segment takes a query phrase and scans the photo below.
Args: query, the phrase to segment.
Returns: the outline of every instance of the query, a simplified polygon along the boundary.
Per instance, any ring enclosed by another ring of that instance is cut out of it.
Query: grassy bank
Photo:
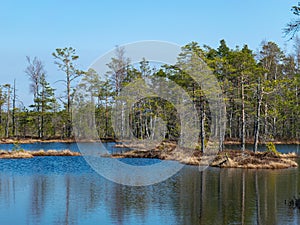
[[[244,152],[237,150],[227,150],[220,152],[215,156],[204,155],[198,150],[182,149],[178,149],[176,143],[168,142],[164,142],[150,150],[143,146],[131,144],[127,145],[116,145],[116,147],[125,148],[125,147],[134,149],[123,153],[116,153],[108,156],[108,157],[119,158],[154,158],[164,160],[174,160],[184,164],[193,165],[207,165],[215,167],[226,168],[236,168],[259,169],[282,169],[296,167],[299,165],[294,161],[298,156],[294,153],[283,154],[276,152],[258,152],[244,151]]]
[[[69,150],[58,151],[54,150],[50,150],[46,151],[42,150],[36,151],[27,151],[23,150],[13,151],[5,151],[1,150],[0,153],[0,159],[8,159],[15,158],[13,159],[22,158],[32,158],[36,156],[80,156],[81,154],[77,152],[73,152]]]

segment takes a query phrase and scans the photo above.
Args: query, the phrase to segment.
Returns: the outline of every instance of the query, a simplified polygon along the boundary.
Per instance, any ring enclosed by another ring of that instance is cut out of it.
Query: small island
[[[60,151],[56,150],[50,150],[46,151],[42,150],[36,151],[15,150],[11,151],[7,151],[1,150],[0,153],[0,159],[13,159],[28,158],[32,158],[36,156],[78,156],[82,155],[78,152],[73,152],[69,150],[64,150]]]
[[[298,167],[296,160],[299,156],[295,153],[281,153],[277,151],[274,143],[266,143],[266,151],[259,151],[255,152],[247,150],[243,151],[237,150],[226,149],[210,156],[203,154],[199,148],[194,149],[178,149],[176,141],[164,141],[154,147],[148,147],[142,144],[132,143],[119,140],[105,140],[100,141],[107,142],[112,142],[117,143],[113,146],[116,148],[125,149],[122,151],[105,155],[103,157],[116,158],[142,158],[166,160],[170,160],[177,161],[183,164],[196,166],[200,165],[223,168],[265,169],[282,169]],[[0,159],[9,159],[32,158],[38,156],[81,156],[81,152],[74,152],[68,149],[62,150],[50,150],[46,151],[42,150],[34,151],[30,151],[22,149],[19,144],[46,143],[60,142],[63,143],[76,143],[76,140],[72,139],[66,139],[61,141],[56,139],[51,140],[33,139],[15,139],[1,139],[0,143],[5,144],[14,144],[13,149],[8,151],[0,150]],[[230,142],[226,144],[238,145],[239,144]],[[83,142],[93,142],[90,140],[86,140]]]
[[[285,154],[277,152],[273,144],[268,144],[271,146],[264,152],[254,152],[246,150],[245,151],[235,150],[225,150],[218,153],[216,157],[210,158],[210,160],[198,150],[193,150],[192,152],[189,150],[175,150],[177,145],[173,142],[163,142],[152,149],[146,149],[139,145],[130,145],[118,144],[114,147],[125,148],[131,148],[132,150],[120,153],[115,153],[108,156],[114,158],[153,158],[163,160],[174,160],[187,165],[208,165],[213,167],[226,168],[262,169],[284,169],[299,166],[295,160],[298,157],[296,153],[289,153]]]

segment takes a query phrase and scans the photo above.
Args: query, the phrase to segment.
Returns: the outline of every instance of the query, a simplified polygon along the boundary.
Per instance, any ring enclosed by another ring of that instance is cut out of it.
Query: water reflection
[[[178,174],[162,183],[146,187],[132,187],[119,185],[106,180],[92,171],[81,157],[51,157],[46,159],[37,157],[32,159],[24,160],[0,160],[0,224],[120,224],[238,224],[300,224],[299,210],[290,208],[284,202],[299,194],[299,169],[277,170],[258,170],[224,169],[210,168],[201,172],[195,167],[187,166]]]

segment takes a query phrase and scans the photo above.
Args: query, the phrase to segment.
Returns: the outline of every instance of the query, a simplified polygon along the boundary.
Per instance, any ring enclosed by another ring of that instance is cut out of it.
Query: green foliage
[[[71,131],[70,127],[72,119],[71,108],[74,95],[72,85],[74,80],[82,75],[81,87],[94,101],[94,108],[81,110],[95,111],[95,124],[100,138],[107,138],[115,136],[112,124],[112,115],[114,103],[121,98],[120,94],[122,89],[138,78],[142,78],[151,82],[161,78],[175,83],[183,89],[189,96],[194,105],[199,117],[200,126],[199,142],[196,149],[202,150],[206,147],[210,134],[214,132],[210,130],[212,119],[206,95],[216,90],[206,90],[194,80],[191,75],[196,72],[199,65],[199,58],[204,61],[217,78],[222,91],[226,108],[227,118],[226,139],[241,140],[244,134],[246,139],[253,139],[256,129],[259,128],[258,139],[265,142],[275,139],[299,139],[300,133],[300,74],[300,40],[296,41],[295,57],[288,55],[274,42],[263,42],[256,56],[248,46],[229,48],[224,39],[216,49],[208,46],[200,47],[198,43],[192,42],[182,47],[182,50],[175,65],[152,66],[150,62],[144,59],[134,65],[130,65],[124,49],[118,48],[115,56],[108,65],[108,69],[102,78],[94,69],[84,73],[76,68],[75,62],[79,59],[74,48],[57,49],[53,54],[55,60],[55,64],[65,73],[66,95],[61,98],[62,106],[55,99],[55,91],[46,80],[44,72],[40,74],[34,94],[33,105],[28,109],[22,106],[15,110],[16,137],[52,137],[61,138],[70,137]],[[160,131],[164,139],[179,140],[181,133],[181,119],[172,103],[158,97],[149,97],[130,103],[129,125],[132,132],[124,134],[125,138],[133,135],[139,139],[149,139],[154,138],[153,134],[159,123],[164,123],[164,128]],[[4,136],[6,131],[12,131],[12,108],[8,109],[8,94],[4,85],[2,90],[0,89],[0,137]],[[92,135],[87,122],[81,131],[84,136]],[[165,90],[161,87],[170,97],[176,90]],[[33,62],[29,64],[29,69],[33,69]],[[136,95],[139,95],[138,91],[144,90],[136,90]],[[8,123],[10,129],[5,129]],[[43,68],[36,60],[35,63]],[[122,121],[125,125],[129,121]]]
[[[24,148],[23,150],[18,142],[16,142],[12,144],[14,145],[13,146],[12,151],[17,151],[24,152]]]
[[[279,153],[276,148],[275,144],[271,142],[267,142],[266,145],[266,151],[269,152],[273,153],[277,155],[279,154]]]

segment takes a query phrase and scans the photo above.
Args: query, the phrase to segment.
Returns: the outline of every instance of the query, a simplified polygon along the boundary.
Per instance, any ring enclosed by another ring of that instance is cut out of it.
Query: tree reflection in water
[[[161,183],[145,187],[137,187],[123,186],[106,180],[91,170],[85,163],[83,159],[67,158],[62,157],[51,160],[32,159],[19,161],[13,160],[4,162],[0,160],[0,224],[157,224],[262,224],[295,224],[300,223],[299,210],[288,206],[287,201],[298,195],[299,189],[298,169],[278,170],[254,170],[210,168],[200,173],[197,167],[186,166],[183,170],[171,178]]]

